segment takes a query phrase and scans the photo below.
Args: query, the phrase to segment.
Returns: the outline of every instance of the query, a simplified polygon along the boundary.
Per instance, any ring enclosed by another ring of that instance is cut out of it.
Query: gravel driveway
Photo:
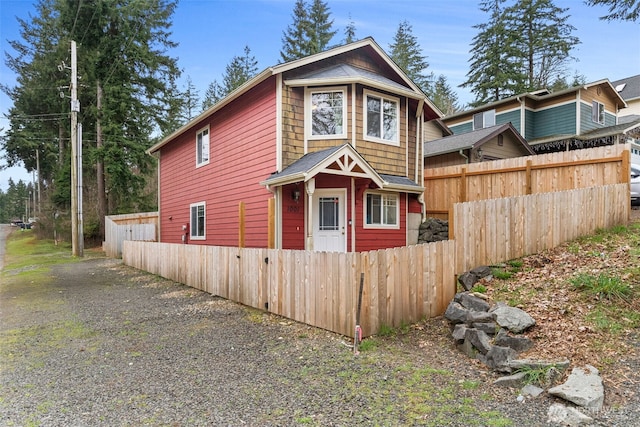
[[[441,319],[433,319],[397,332],[394,336],[373,339],[374,348],[355,356],[343,337],[242,306],[124,266],[117,260],[97,258],[52,267],[41,274],[41,280],[20,281],[20,271],[5,271],[9,283],[0,284],[0,426],[290,426],[419,425],[442,426],[547,426],[547,408],[555,401],[548,395],[518,403],[516,390],[492,388],[493,374],[453,350],[447,327]],[[597,425],[639,426],[638,399],[627,407],[605,410],[597,416]]]

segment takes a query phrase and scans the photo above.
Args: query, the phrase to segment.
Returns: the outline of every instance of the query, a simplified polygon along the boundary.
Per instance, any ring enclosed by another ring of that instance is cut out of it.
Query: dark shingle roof
[[[327,149],[306,154],[280,172],[274,173],[269,176],[268,180],[276,179],[307,172],[320,163],[342,148],[342,146],[336,146]]]
[[[318,70],[296,77],[296,80],[303,80],[307,79],[312,80],[346,80],[358,78],[362,78],[400,89],[409,90],[410,88],[383,76],[364,69],[347,64],[340,64]]]
[[[515,136],[519,136],[518,132],[508,123],[464,133],[453,135],[424,143],[424,156],[428,157],[455,152],[466,149],[473,148],[482,144],[495,136],[511,129]],[[519,137],[523,146],[529,147],[523,138]]]
[[[625,101],[627,100],[640,98],[640,75],[634,76],[612,82],[612,86],[617,90],[620,95]],[[624,85],[621,90],[618,90],[618,87]]]

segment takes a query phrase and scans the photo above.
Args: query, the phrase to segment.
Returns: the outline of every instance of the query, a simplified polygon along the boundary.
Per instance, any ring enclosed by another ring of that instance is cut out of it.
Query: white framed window
[[[196,134],[196,167],[202,166],[208,164],[210,155],[209,132],[209,126],[200,130]]]
[[[388,228],[399,229],[399,198],[398,194],[387,193],[367,191],[364,196],[365,200],[364,207],[364,228]]]
[[[605,124],[605,111],[604,104],[601,103],[597,101],[593,101],[592,104],[592,121],[603,125]]]
[[[346,138],[347,131],[346,126],[347,121],[346,92],[346,88],[324,88],[322,89],[307,89],[306,94],[306,112],[307,136],[311,139],[321,139]]]
[[[495,118],[495,109],[486,111],[474,114],[473,119],[473,130],[483,129],[488,127],[495,126],[496,123]]]
[[[205,240],[206,236],[206,229],[205,225],[206,221],[206,202],[198,202],[190,205],[190,240]]]
[[[364,114],[364,139],[378,142],[382,142],[399,146],[399,99],[364,90],[365,109]]]

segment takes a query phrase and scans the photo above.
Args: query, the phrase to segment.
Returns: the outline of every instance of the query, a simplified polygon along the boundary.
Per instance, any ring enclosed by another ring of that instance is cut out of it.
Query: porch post
[[[307,209],[305,210],[306,218],[306,227],[307,233],[305,249],[308,250],[313,250],[313,214],[314,210],[313,203],[313,196],[315,189],[315,178],[311,178],[310,180],[305,183],[306,191],[308,196]]]

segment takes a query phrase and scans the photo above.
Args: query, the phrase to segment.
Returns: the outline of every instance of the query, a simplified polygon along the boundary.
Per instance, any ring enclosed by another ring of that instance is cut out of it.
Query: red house
[[[362,251],[407,245],[417,241],[417,230],[423,215],[423,136],[428,130],[430,120],[440,118],[441,114],[422,92],[370,37],[363,40],[298,60],[268,68],[218,103],[149,149],[159,160],[159,196],[160,238],[162,242],[251,247],[268,247],[325,251]]]

